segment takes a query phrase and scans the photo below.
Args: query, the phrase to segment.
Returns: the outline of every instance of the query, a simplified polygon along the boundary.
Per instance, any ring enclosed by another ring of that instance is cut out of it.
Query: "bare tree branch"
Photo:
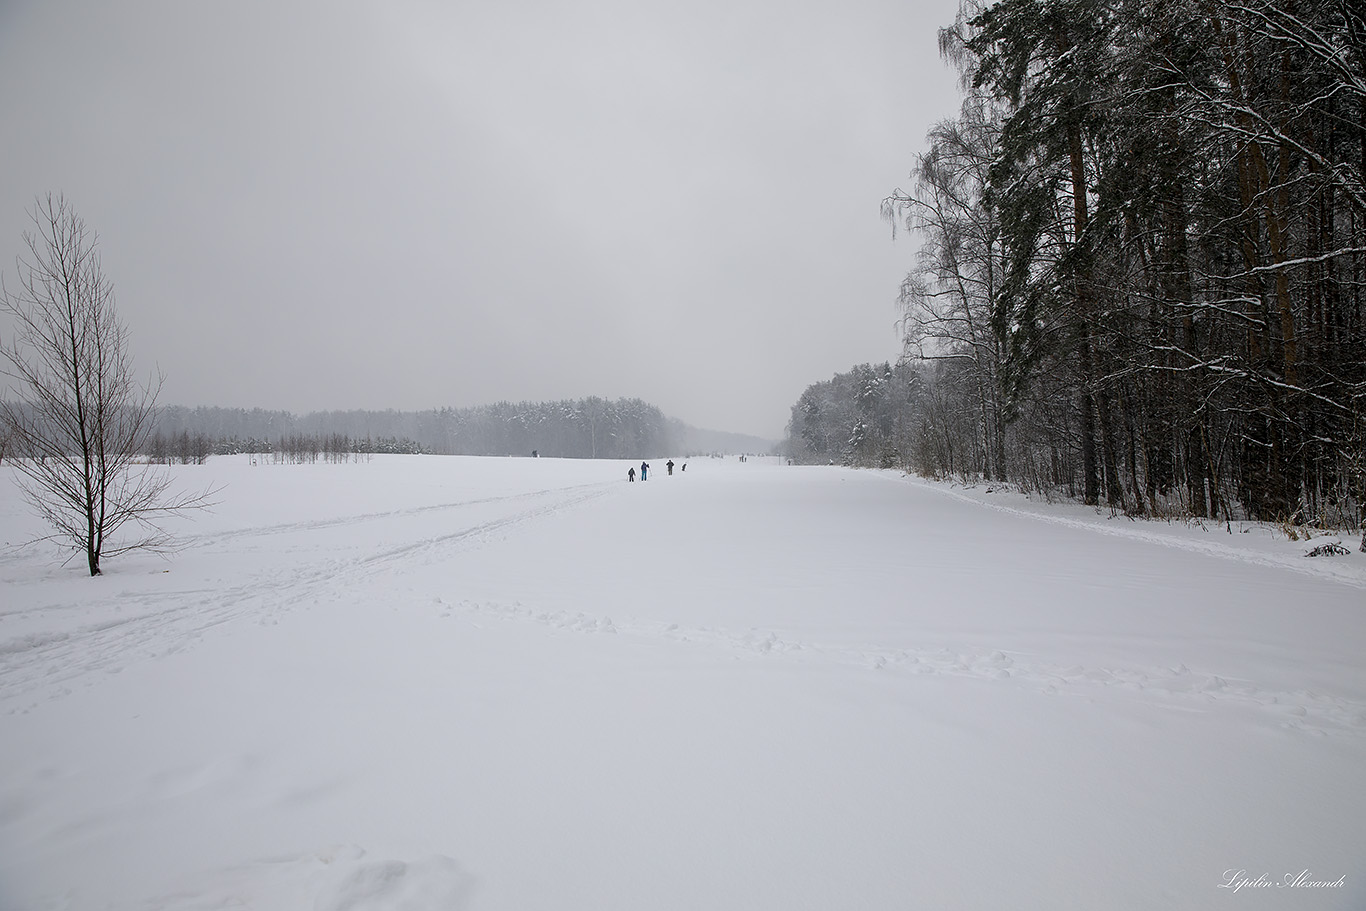
[[[51,538],[85,554],[90,575],[99,575],[101,558],[140,549],[164,552],[172,548],[172,539],[159,523],[167,517],[209,505],[210,492],[188,495],[172,493],[170,477],[139,460],[153,425],[162,377],[157,373],[140,383],[133,370],[127,331],[116,311],[112,284],[102,271],[96,235],[62,197],[49,194],[30,213],[37,232],[23,235],[28,255],[19,257],[17,291],[0,282],[0,306],[12,319],[16,330],[9,344],[0,348],[0,372],[11,381],[0,407],[0,423],[20,477],[18,482],[29,505],[54,530]]]

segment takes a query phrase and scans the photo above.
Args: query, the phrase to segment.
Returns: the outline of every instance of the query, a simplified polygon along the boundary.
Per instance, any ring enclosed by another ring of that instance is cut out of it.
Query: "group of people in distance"
[[[640,479],[643,483],[648,477],[649,466],[648,462],[642,461],[640,468]],[[628,481],[633,482],[636,480],[636,469],[632,467],[628,469]],[[667,474],[671,476],[675,465],[672,459],[666,462]],[[686,472],[686,463],[683,463],[680,470]]]

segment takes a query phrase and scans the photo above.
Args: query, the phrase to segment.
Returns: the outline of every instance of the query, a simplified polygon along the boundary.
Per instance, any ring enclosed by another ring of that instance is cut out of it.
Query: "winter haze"
[[[0,6],[0,109],[5,177],[0,183],[0,265],[9,281],[35,195],[62,191],[96,231],[140,365],[166,372],[162,403],[294,409],[458,407],[502,400],[637,396],[696,426],[778,437],[802,388],[852,364],[897,356],[896,293],[915,251],[879,218],[879,201],[905,180],[927,127],[956,109],[954,78],[937,57],[935,29],[952,21],[955,3],[866,0],[837,4],[757,2],[387,3],[107,3],[61,1]]]

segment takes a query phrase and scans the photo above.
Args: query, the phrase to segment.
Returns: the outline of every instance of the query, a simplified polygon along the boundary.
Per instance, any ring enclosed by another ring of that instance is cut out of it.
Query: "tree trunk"
[[[1094,359],[1091,304],[1085,267],[1082,263],[1081,249],[1088,219],[1088,213],[1082,139],[1080,124],[1074,119],[1067,127],[1074,216],[1072,246],[1077,319],[1081,336],[1080,360],[1082,385],[1080,402],[1081,418],[1084,502],[1089,505],[1099,505],[1099,486],[1094,403]]]
[[[1119,469],[1118,450],[1113,423],[1113,411],[1110,395],[1103,391],[1098,395],[1099,415],[1107,505],[1122,510],[1126,509]]]

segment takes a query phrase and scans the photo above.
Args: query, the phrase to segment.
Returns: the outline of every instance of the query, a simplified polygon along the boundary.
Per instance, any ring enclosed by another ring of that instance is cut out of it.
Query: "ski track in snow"
[[[263,858],[250,863],[219,870],[190,887],[152,899],[146,906],[151,911],[208,911],[230,907],[252,907],[250,895],[263,894],[291,899],[294,907],[326,911],[393,911],[397,909],[435,909],[457,911],[468,907],[478,881],[455,860],[440,854],[413,861],[380,860],[369,857],[364,849],[355,845],[337,845],[306,854]],[[225,902],[224,894],[234,896]]]
[[[350,558],[328,559],[303,568],[294,563],[260,573],[249,581],[227,587],[137,593],[139,603],[163,608],[109,618],[69,630],[22,635],[0,642],[0,702],[10,702],[9,712],[24,711],[45,700],[69,694],[73,685],[97,672],[118,674],[132,655],[155,657],[181,652],[215,626],[255,615],[263,625],[271,623],[283,604],[278,593],[290,592],[289,607],[318,602],[366,577],[390,571],[394,563],[429,562],[466,547],[478,546],[521,525],[562,512],[608,493],[609,485],[594,484],[340,518],[236,530],[189,539],[185,549],[205,547],[235,538],[310,530],[434,511],[446,511],[504,502],[531,504],[512,514]],[[45,605],[11,613],[16,616],[89,607],[88,602]]]
[[[1201,712],[1216,702],[1239,704],[1263,713],[1263,717],[1285,728],[1313,735],[1366,735],[1366,704],[1311,690],[1287,692],[1262,688],[1252,682],[1193,671],[1185,666],[1111,667],[1054,664],[1017,653],[982,647],[909,649],[868,646],[836,646],[802,641],[757,628],[739,632],[710,627],[683,628],[676,624],[618,624],[611,619],[578,612],[536,610],[522,605],[464,601],[451,605],[437,597],[435,602],[442,616],[461,615],[533,623],[552,630],[583,634],[622,634],[640,639],[661,640],[725,650],[741,658],[781,657],[796,660],[820,661],[861,668],[904,680],[923,675],[963,677],[1025,687],[1050,696],[1065,694],[1091,698],[1101,688],[1140,694],[1148,704],[1159,703],[1172,710]]]
[[[1235,725],[1276,732],[1302,749],[1302,738],[1335,738],[1341,750],[1366,734],[1366,703],[1321,690],[1296,689],[1219,676],[1210,669],[1145,664],[1141,653],[1072,665],[1008,645],[1010,633],[961,633],[920,648],[830,641],[840,634],[669,623],[677,614],[640,619],[538,605],[536,597],[468,599],[431,568],[536,527],[536,523],[581,508],[625,487],[614,481],[384,511],[232,529],[184,538],[185,550],[197,556],[194,573],[226,556],[248,573],[223,582],[207,577],[173,590],[178,576],[127,577],[126,588],[109,587],[98,601],[78,600],[71,587],[56,585],[50,601],[0,610],[29,632],[0,639],[0,713],[26,712],[152,659],[193,648],[217,628],[233,623],[272,626],[284,612],[336,605],[361,612],[374,605],[353,596],[384,581],[382,604],[429,624],[455,624],[459,636],[500,625],[513,649],[539,637],[568,640],[590,655],[597,649],[694,670],[732,662],[767,673],[834,671],[862,693],[888,694],[1024,694],[1026,700],[1073,699],[1147,724],[1155,737],[1164,733],[1160,713],[1209,714],[1217,733]],[[276,856],[228,858],[231,865],[173,871],[137,908],[198,911],[231,907],[313,908],[317,911],[375,911],[406,908],[466,909],[482,883],[457,860],[426,848],[394,860],[389,844],[372,856],[358,846],[331,842],[361,836],[323,833]],[[254,765],[270,757],[240,754],[151,770],[130,803],[65,811],[69,818],[48,837],[55,844],[102,838],[142,800],[160,811],[182,795],[233,799],[247,777],[269,780]],[[939,494],[1014,516],[1340,581],[1356,589],[1366,588],[1354,565],[1330,566],[1112,523],[1037,513],[926,484]],[[303,784],[292,780],[266,792],[269,805],[306,804],[340,785],[337,777]],[[28,797],[18,788],[0,794],[0,822],[23,832]],[[74,891],[38,908],[116,907],[81,903]],[[14,584],[50,585],[29,573]],[[350,536],[335,532],[364,524],[366,533]]]
[[[575,495],[602,489],[601,483],[568,487],[436,504],[429,504],[413,507],[312,520],[238,529],[199,535],[186,535],[181,540],[188,547],[215,544],[245,537],[258,538],[265,536],[303,531],[314,531],[335,527],[348,527],[363,523],[396,518],[404,518],[431,513],[437,513],[496,503],[527,500],[539,500],[551,494],[566,494]]]
[[[291,592],[290,606],[323,602],[356,582],[412,562],[427,565],[463,548],[478,546],[521,525],[568,510],[607,494],[613,485],[589,485],[200,535],[185,540],[186,549],[208,548],[236,539],[315,530],[500,503],[526,505],[512,514],[351,557],[329,559],[304,567],[290,563],[232,587],[138,594],[139,602],[163,608],[112,618],[66,631],[31,634],[0,642],[0,698],[12,713],[67,694],[98,672],[118,674],[133,656],[157,657],[182,651],[217,625],[255,616],[263,624],[273,623],[283,589]],[[1174,710],[1202,711],[1214,702],[1243,704],[1286,728],[1313,734],[1366,734],[1366,704],[1315,691],[1280,691],[1179,666],[1108,667],[1055,664],[988,647],[906,649],[871,646],[836,646],[802,641],[759,629],[742,631],[652,623],[617,624],[606,616],[537,610],[520,604],[462,601],[452,605],[437,597],[440,612],[534,623],[551,630],[587,634],[625,634],[631,637],[725,650],[739,657],[783,657],[858,667],[906,680],[922,675],[963,677],[1027,687],[1042,694],[1092,696],[1101,688],[1130,692]],[[1031,512],[926,484],[933,492],[999,512],[1240,561],[1321,575],[1318,569],[1279,555],[1252,553],[1216,543],[1177,539],[1154,532]],[[68,610],[82,604],[49,604],[14,614]],[[1366,589],[1363,579],[1333,574],[1342,583]]]
[[[1099,533],[1259,566],[1290,570],[1319,579],[1327,578],[1350,587],[1366,590],[1366,577],[1355,563],[1337,563],[1328,558],[1313,560],[1304,557],[1254,551],[1222,544],[1215,541],[1200,541],[1135,527],[1140,520],[1131,520],[1127,525],[1113,522],[1078,519],[990,502],[953,490],[942,484],[927,482],[901,475],[896,479],[903,482],[908,479],[919,488],[966,503],[1001,513],[1047,523]]]

